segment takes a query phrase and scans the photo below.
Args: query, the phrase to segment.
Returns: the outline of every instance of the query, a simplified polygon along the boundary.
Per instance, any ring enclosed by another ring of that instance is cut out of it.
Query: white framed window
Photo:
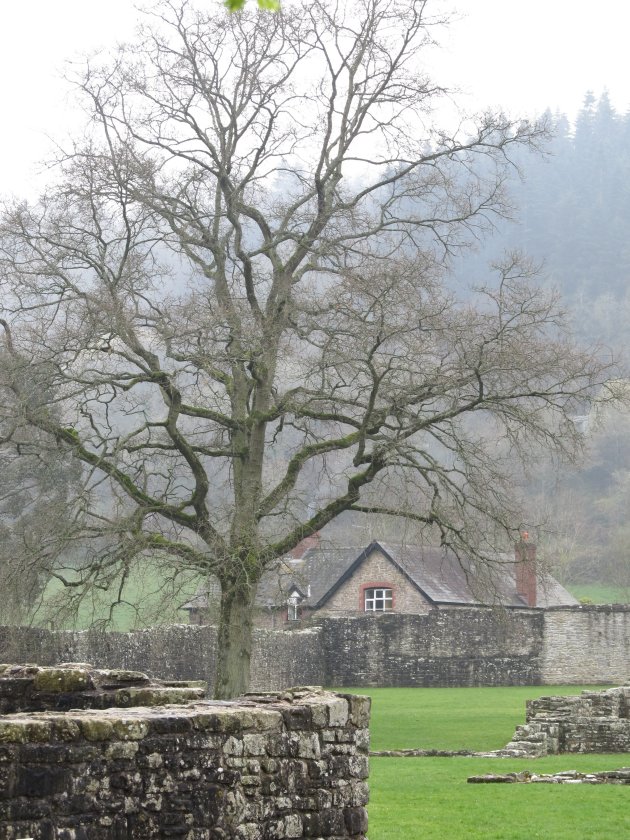
[[[366,588],[364,591],[364,607],[365,611],[387,611],[392,610],[393,604],[392,589],[388,588]]]
[[[294,594],[287,599],[287,621],[296,621],[300,620],[300,615],[299,602],[300,600],[298,595]]]

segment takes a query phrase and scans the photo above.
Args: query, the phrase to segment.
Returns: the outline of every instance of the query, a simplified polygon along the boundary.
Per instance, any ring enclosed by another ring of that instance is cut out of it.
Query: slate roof
[[[328,548],[324,547],[309,549],[301,559],[288,559],[280,561],[277,566],[267,571],[260,580],[256,601],[257,606],[271,606],[285,604],[287,595],[292,586],[299,588],[302,593],[306,594],[310,584],[310,596],[302,603],[310,605],[318,604],[330,589],[332,583],[340,579],[361,553],[361,549],[356,547]]]
[[[376,550],[383,552],[426,599],[436,606],[464,606],[488,604],[517,607],[527,607],[525,600],[516,593],[513,556],[497,554],[495,564],[476,571],[472,563],[465,561],[461,563],[452,550],[440,547],[399,545],[375,541],[365,548],[354,547],[334,548],[321,547],[309,549],[301,559],[283,559],[265,573],[260,581],[255,604],[261,609],[285,606],[289,594],[295,588],[300,596],[301,606],[318,609],[356,572],[369,554]],[[572,605],[579,603],[551,575],[541,575],[537,587],[537,607]],[[206,593],[200,593],[185,605],[182,609],[204,609],[207,605]]]
[[[380,548],[392,561],[430,601],[437,605],[457,605],[496,604],[519,607],[527,606],[525,600],[516,593],[514,556],[507,554],[497,554],[493,563],[477,570],[467,558],[459,559],[453,551],[443,547],[396,545],[380,542],[373,546]],[[537,607],[571,605],[579,603],[554,577],[543,573],[537,580]]]
[[[286,601],[291,589],[295,586],[306,599],[301,603],[310,605],[318,603],[331,587],[331,582],[336,582],[356,560],[362,549],[355,546],[336,548],[322,547],[308,550],[302,559],[283,558],[265,572],[259,584],[255,604],[258,608],[268,608],[276,606],[286,606]],[[207,596],[205,592],[200,592],[181,609],[205,609],[207,605]],[[310,585],[310,597],[307,596]]]

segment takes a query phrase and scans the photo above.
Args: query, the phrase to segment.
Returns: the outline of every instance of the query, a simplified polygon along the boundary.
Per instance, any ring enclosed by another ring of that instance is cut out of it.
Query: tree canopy
[[[321,0],[281,14],[220,16],[185,1],[159,0],[136,41],[104,60],[90,60],[77,81],[92,122],[59,162],[59,177],[38,203],[9,205],[0,220],[0,273],[7,354],[28,360],[30,375],[46,374],[50,397],[31,406],[22,375],[2,378],[4,423],[16,418],[82,464],[82,486],[73,503],[77,537],[91,547],[73,569],[83,583],[95,586],[119,569],[122,583],[136,557],[165,556],[177,567],[217,576],[222,592],[216,696],[232,696],[248,688],[253,600],[260,575],[299,542],[346,512],[405,516],[424,526],[429,537],[489,563],[520,522],[510,492],[516,464],[539,453],[571,457],[581,442],[571,414],[581,413],[607,375],[604,363],[571,343],[555,298],[539,293],[528,265],[514,253],[496,267],[496,277],[460,300],[444,283],[450,260],[505,209],[502,187],[514,152],[545,139],[545,125],[511,121],[501,114],[486,114],[448,134],[432,118],[444,91],[420,69],[436,23],[425,0],[367,0],[337,5]]]
[[[258,8],[264,11],[269,11],[276,12],[280,10],[280,4],[279,0],[257,0]],[[246,0],[224,0],[225,7],[232,13],[240,11],[244,9],[246,5]]]

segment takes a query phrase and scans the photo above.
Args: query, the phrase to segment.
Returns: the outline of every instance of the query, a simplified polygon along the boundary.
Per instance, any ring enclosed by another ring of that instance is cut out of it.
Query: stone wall
[[[343,619],[328,619],[321,622],[322,640],[326,650],[327,684],[339,686],[456,686],[537,684],[542,679],[538,669],[542,640],[542,614],[538,611],[514,611],[500,613],[487,608],[473,608],[433,611],[426,615],[395,615],[391,614]]]
[[[341,617],[321,617],[310,628],[291,632],[255,630],[251,687],[256,690],[275,690],[297,684],[423,686],[627,683],[630,679],[630,606],[580,606],[547,610],[514,609],[501,612],[482,607],[433,610],[426,615],[382,614]],[[30,628],[0,628],[0,661],[38,662],[49,665],[61,661],[97,662],[105,667],[145,671],[155,677],[180,680],[203,679],[212,684],[215,670],[216,630],[210,626],[178,625],[129,633],[55,632]]]
[[[540,670],[544,684],[573,683],[630,683],[630,605],[589,605],[566,608],[552,608],[544,612],[544,628]]]
[[[193,702],[186,706],[144,707],[25,713],[0,717],[0,837],[4,840],[139,840],[176,837],[185,840],[272,840],[276,838],[328,837],[332,840],[364,840],[367,827],[369,698],[334,694],[311,688],[258,697],[249,695],[231,703]],[[73,676],[62,669],[38,669],[36,674],[47,673],[46,686],[56,685],[52,671],[65,673],[63,684],[66,689]],[[82,668],[76,674],[82,692],[90,672]]]
[[[142,671],[164,679],[211,679],[215,668],[216,632],[214,627],[191,627],[187,625],[175,625],[128,633],[89,631],[51,631],[35,628],[0,627],[0,657],[3,661],[34,662],[44,665],[51,665],[60,662],[82,662],[97,663],[102,667]],[[258,659],[265,658],[263,653]],[[303,681],[312,684],[311,680]]]
[[[578,696],[549,696],[527,701],[526,724],[518,727],[511,741],[501,753],[517,756],[538,757],[549,754],[568,753],[630,753],[630,686],[599,691],[584,691]]]
[[[212,686],[216,664],[216,628],[212,626],[174,625],[127,633],[87,631],[51,631],[34,628],[0,627],[0,661],[36,662],[47,666],[60,662],[91,662],[109,668],[143,671],[154,677],[179,680],[203,679]],[[319,641],[321,629],[315,628],[291,633],[254,630],[251,690],[275,690],[298,684],[326,684],[326,671],[323,648]]]

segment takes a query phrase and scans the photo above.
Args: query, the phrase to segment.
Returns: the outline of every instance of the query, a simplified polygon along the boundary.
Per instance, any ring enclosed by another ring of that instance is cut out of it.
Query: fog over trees
[[[525,155],[520,158],[522,180],[516,174],[508,185],[514,209],[512,221],[497,220],[493,237],[484,239],[474,254],[467,254],[458,273],[461,279],[485,271],[485,266],[508,248],[520,248],[541,266],[541,283],[561,292],[565,306],[570,310],[576,332],[587,340],[598,340],[614,345],[626,342],[629,328],[630,280],[630,248],[626,231],[630,214],[630,115],[617,113],[604,91],[599,97],[587,92],[582,108],[572,124],[565,114],[545,114],[553,135],[545,155]]]
[[[581,110],[572,122],[564,114],[546,114],[554,133],[545,156],[528,154],[520,159],[524,179],[512,177],[509,189],[515,208],[513,221],[498,220],[494,235],[481,243],[474,254],[466,254],[457,265],[457,282],[460,286],[485,272],[487,264],[508,248],[520,248],[541,266],[540,281],[547,289],[558,288],[575,334],[586,343],[598,342],[613,349],[626,362],[630,336],[630,247],[627,233],[630,216],[630,115],[616,112],[605,91],[600,94],[586,93]],[[582,467],[559,473],[554,465],[531,476],[526,492],[536,511],[532,516],[541,526],[542,548],[565,583],[605,582],[623,587],[630,596],[630,544],[627,519],[627,490],[630,480],[630,441],[627,412],[617,411],[596,410],[578,421],[585,434],[586,450]]]
[[[226,15],[176,0],[160,0],[136,41],[110,56],[88,62],[76,81],[90,119],[85,133],[61,157],[53,184],[37,203],[6,206],[0,222],[0,275],[5,359],[0,383],[4,448],[16,456],[20,434],[30,434],[81,466],[80,487],[68,482],[69,545],[75,546],[72,575],[64,578],[73,588],[124,585],[134,563],[158,556],[170,568],[217,576],[222,588],[216,696],[230,697],[248,689],[253,600],[261,574],[300,541],[347,513],[401,517],[424,527],[425,537],[489,565],[514,537],[523,517],[514,477],[538,461],[572,459],[583,444],[574,416],[587,413],[612,373],[608,358],[573,342],[555,296],[539,290],[530,263],[513,251],[459,295],[448,276],[453,260],[507,210],[504,185],[524,152],[545,142],[548,127],[489,113],[448,134],[433,120],[444,90],[418,69],[436,23],[424,0],[361,0],[341,6],[318,0],[280,15]],[[44,556],[49,572],[64,577],[57,552]],[[29,382],[46,382],[33,401]]]

